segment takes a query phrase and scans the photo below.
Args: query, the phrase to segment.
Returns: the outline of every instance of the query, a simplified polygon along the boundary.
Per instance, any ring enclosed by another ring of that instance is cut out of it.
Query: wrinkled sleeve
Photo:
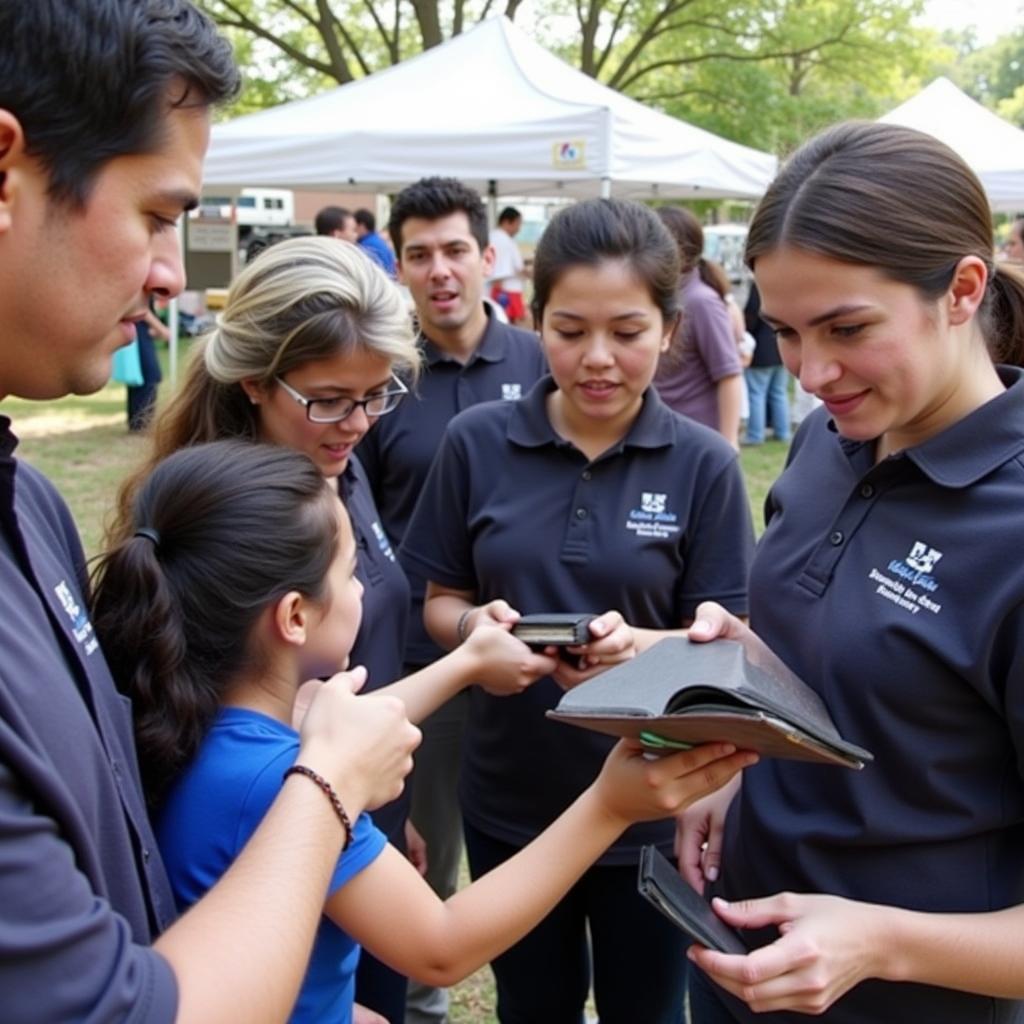
[[[177,986],[169,964],[153,949],[133,943],[128,923],[93,891],[87,878],[77,869],[71,849],[59,836],[55,823],[31,799],[19,781],[8,756],[13,739],[4,724],[0,722],[0,1016],[6,1024],[29,1022],[172,1022],[176,1016]]]
[[[743,372],[729,314],[726,304],[715,295],[690,303],[683,314],[689,321],[688,326],[695,345],[711,379],[717,381]]]
[[[474,569],[470,524],[469,470],[461,435],[452,428],[459,425],[457,420],[447,429],[424,485],[402,544],[402,557],[424,578],[454,589],[476,591],[477,583]]]

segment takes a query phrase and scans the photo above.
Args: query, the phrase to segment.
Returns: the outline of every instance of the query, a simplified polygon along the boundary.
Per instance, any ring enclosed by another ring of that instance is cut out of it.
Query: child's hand
[[[674,817],[693,802],[714,792],[731,780],[742,769],[756,763],[757,755],[750,751],[737,751],[734,745],[723,743],[703,744],[690,750],[650,759],[644,756],[644,749],[639,741],[627,739],[620,741],[609,754],[595,784],[596,793],[607,811],[628,825],[636,822]]]
[[[637,654],[633,630],[618,611],[610,610],[591,620],[588,627],[592,638],[587,644],[570,646],[565,650],[579,660],[575,666],[570,662],[561,659],[553,676],[563,689],[570,689],[611,666],[630,659]]]
[[[477,628],[483,626],[497,626],[509,631],[520,619],[520,613],[503,599],[495,599],[483,605],[477,606],[470,610],[463,627],[464,634],[468,640]]]
[[[358,811],[380,806],[394,799],[401,793],[405,777],[412,768],[412,752],[419,744],[422,735],[407,719],[403,702],[397,698],[380,695],[357,696],[354,691],[365,681],[365,669],[335,674],[317,690],[303,721],[298,761],[323,775],[340,793],[353,820]]]
[[[558,666],[558,659],[548,654],[537,653],[509,632],[511,623],[499,626],[487,620],[471,632],[463,646],[466,653],[472,655],[479,664],[474,679],[487,692],[496,696],[514,695],[520,693],[540,678],[553,674]]]

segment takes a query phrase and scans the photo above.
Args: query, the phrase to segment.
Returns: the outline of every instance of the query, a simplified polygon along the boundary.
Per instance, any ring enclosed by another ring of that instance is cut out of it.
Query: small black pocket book
[[[532,647],[581,645],[590,642],[589,624],[596,616],[592,614],[574,613],[539,613],[522,616],[511,631],[513,635]]]
[[[842,738],[820,697],[766,648],[749,653],[741,642],[721,639],[706,643],[692,643],[684,637],[668,637],[656,643],[645,652],[602,673],[567,691],[547,715],[553,719],[615,736],[641,737],[641,732],[658,740],[689,744],[730,742],[740,749],[753,750],[765,756],[830,763],[858,769],[873,758],[870,752]]]
[[[684,880],[666,858],[653,846],[642,847],[639,867],[638,892],[680,929],[700,944],[710,949],[731,954],[746,954],[748,950],[737,932],[724,923],[714,912],[710,905]]]

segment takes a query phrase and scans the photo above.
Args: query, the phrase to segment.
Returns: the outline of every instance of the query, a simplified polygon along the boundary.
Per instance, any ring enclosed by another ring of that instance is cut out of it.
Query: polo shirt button
[[[844,540],[844,534],[840,531],[837,530],[832,532],[829,537],[830,543],[834,546],[838,546],[842,544]]]
[[[862,498],[869,499],[874,496],[875,492],[874,486],[868,483],[864,483],[861,487],[859,492]]]
[[[581,475],[583,480],[587,481],[591,480],[592,476],[592,472],[588,469],[583,471]]]
[[[148,863],[150,859],[151,854],[148,848],[143,848],[142,853],[144,862]]]
[[[588,513],[586,508],[581,508],[575,509],[575,515],[578,520],[583,520],[587,517]]]

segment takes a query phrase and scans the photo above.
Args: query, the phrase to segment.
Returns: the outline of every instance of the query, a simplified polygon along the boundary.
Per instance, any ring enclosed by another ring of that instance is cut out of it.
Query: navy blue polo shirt
[[[876,759],[861,772],[776,760],[763,761],[745,773],[741,795],[729,813],[723,862],[722,893],[731,899],[761,896],[784,890],[828,893],[924,911],[981,913],[1024,902],[1024,566],[1020,553],[1024,503],[1024,376],[1020,370],[1000,368],[1008,390],[931,440],[874,464],[874,444],[841,439],[823,409],[808,419],[796,436],[789,466],[773,487],[767,505],[768,525],[755,557],[751,581],[752,625],[762,638],[825,700],[843,736],[872,750]],[[930,987],[873,981],[858,986],[829,1012],[829,1021],[1007,1022],[1024,1020],[1024,1005]]]
[[[486,401],[520,399],[546,371],[545,356],[535,335],[500,322],[488,313],[488,324],[479,346],[463,365],[421,335],[425,366],[414,392],[393,412],[378,421],[360,443],[358,451],[374,493],[386,532],[400,546],[447,424],[462,410]],[[406,659],[412,665],[427,665],[443,654],[428,636],[421,620],[425,581],[402,559],[412,588],[413,600]]]
[[[87,615],[84,556],[70,514],[49,481],[13,456],[16,443],[7,417],[0,417],[0,950],[0,989],[4,1020],[173,1021],[176,1012],[177,986],[168,963],[148,945],[175,917],[173,899],[147,818],[138,775],[129,702],[118,694]]]
[[[522,613],[563,611],[602,612],[615,607],[634,626],[661,629],[680,628],[702,600],[717,600],[738,614],[746,614],[747,573],[753,540],[748,503],[734,451],[715,433],[673,412],[648,388],[640,414],[624,439],[593,461],[554,432],[546,412],[546,398],[556,385],[546,376],[518,403],[486,403],[462,413],[450,424],[406,536],[402,556],[424,577],[446,586],[474,592],[479,603],[503,597]],[[548,677],[517,697],[495,698],[474,687],[461,783],[465,817],[477,828],[504,841],[523,845],[549,824],[594,779],[613,740],[544,718],[563,691]],[[633,827],[602,863],[635,863],[641,843],[672,844],[672,822],[661,822]]]
[[[357,551],[356,575],[363,586],[363,617],[349,660],[351,666],[365,665],[369,677],[363,691],[370,692],[394,682],[402,676],[403,656],[409,614],[410,594],[409,586],[390,540],[382,525],[363,468],[354,454],[338,480],[339,492],[351,518]],[[399,798],[374,812],[374,821],[392,840],[401,832],[408,814],[408,795],[405,790]]]

